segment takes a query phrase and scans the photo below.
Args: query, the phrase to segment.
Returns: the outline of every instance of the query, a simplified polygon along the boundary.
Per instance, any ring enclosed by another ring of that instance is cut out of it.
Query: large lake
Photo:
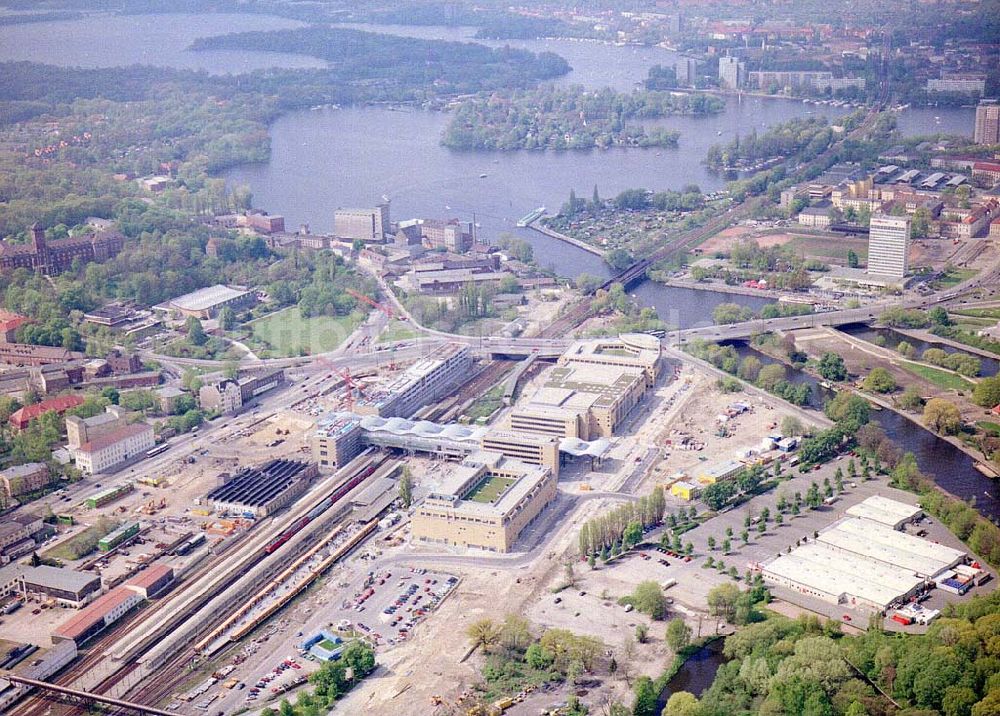
[[[328,109],[290,114],[272,125],[272,157],[266,164],[238,167],[225,175],[230,182],[250,184],[257,206],[285,216],[290,227],[308,222],[316,232],[330,230],[335,207],[371,205],[383,195],[391,197],[394,217],[475,217],[486,239],[508,230],[532,240],[539,261],[570,277],[585,271],[607,277],[608,269],[599,257],[532,231],[515,229],[514,222],[535,206],[560,207],[572,187],[588,198],[595,184],[605,197],[630,187],[665,189],[695,183],[707,190],[721,187],[724,179],[701,164],[709,145],[813,111],[833,118],[846,110],[788,100],[745,97],[728,99],[725,111],[713,117],[674,117],[661,123],[682,132],[678,148],[536,153],[459,153],[442,148],[439,142],[447,114],[379,109]],[[323,67],[322,60],[280,53],[218,51],[193,53],[187,48],[195,38],[241,31],[300,27],[299,22],[259,15],[224,14],[133,16],[92,16],[85,19],[0,27],[0,60],[28,60],[66,66],[98,67],[145,64],[233,74],[268,67]],[[671,63],[674,53],[661,48],[634,48],[568,40],[487,42],[561,54],[574,69],[558,82],[627,90],[641,83],[651,65]],[[891,435],[917,454],[920,466],[962,497],[979,497],[981,511],[996,518],[1000,505],[988,491],[991,486],[956,449],[906,420],[885,411],[879,414]],[[708,323],[715,304],[732,300],[758,308],[762,299],[664,287],[647,282],[634,289],[640,303],[656,306],[664,320],[685,327]],[[899,115],[899,127],[909,136],[942,133],[972,135],[973,109],[909,109]],[[359,26],[366,29],[431,39],[470,40],[471,28]]]

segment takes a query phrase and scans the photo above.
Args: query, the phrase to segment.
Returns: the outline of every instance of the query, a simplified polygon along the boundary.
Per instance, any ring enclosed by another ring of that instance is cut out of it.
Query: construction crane
[[[371,306],[380,310],[386,314],[389,319],[396,317],[393,311],[387,304],[375,300],[350,288],[345,288],[347,293],[357,299]]]

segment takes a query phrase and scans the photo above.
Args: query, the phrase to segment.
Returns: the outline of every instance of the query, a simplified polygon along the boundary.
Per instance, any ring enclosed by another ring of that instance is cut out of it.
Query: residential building
[[[448,394],[468,378],[472,365],[472,354],[467,344],[449,343],[437,348],[424,358],[416,362],[385,386],[367,389],[356,406],[356,411],[362,415],[376,415],[382,417],[409,417],[419,409],[436,401]]]
[[[107,355],[105,359],[112,373],[117,375],[138,373],[143,370],[143,364],[137,353],[124,353],[117,349],[112,349]]]
[[[745,63],[735,57],[727,56],[719,58],[719,74],[720,86],[724,89],[737,89],[743,86],[745,82],[744,78],[746,71]]]
[[[412,521],[413,539],[425,542],[475,548],[496,552],[509,552],[522,533],[556,497],[556,477],[548,468],[526,464],[494,452],[480,451],[469,456],[447,477],[439,489],[432,491],[416,509]]]
[[[90,440],[73,451],[77,467],[86,474],[95,474],[109,470],[143,455],[155,446],[154,427],[145,423],[129,424]]]
[[[165,386],[156,390],[155,392],[160,404],[160,411],[166,414],[173,414],[176,408],[177,402],[182,396],[187,395],[187,392],[179,388],[172,386]]]
[[[8,502],[22,495],[40,490],[50,484],[52,476],[48,466],[44,463],[33,462],[11,467],[0,472],[0,488],[6,494]]]
[[[944,74],[938,79],[928,79],[926,86],[927,92],[942,92],[972,94],[982,97],[985,93],[985,85],[986,79],[985,75],[975,74]]]
[[[697,84],[698,72],[698,61],[694,58],[681,56],[676,60],[674,66],[677,84],[680,86],[694,86]],[[720,80],[723,79],[720,59]],[[721,58],[724,59],[736,59],[734,58]]]
[[[337,238],[350,241],[358,240],[368,243],[384,243],[387,233],[391,233],[390,207],[388,202],[383,202],[370,209],[336,209],[334,216],[334,233]]]
[[[871,217],[870,227],[867,272],[875,275],[902,279],[907,274],[909,244],[911,236],[911,217],[876,214]]]
[[[0,270],[8,271],[18,268],[27,268],[48,275],[58,274],[72,268],[75,260],[81,263],[104,262],[120,253],[124,246],[124,236],[116,230],[100,230],[93,233],[56,240],[46,240],[44,230],[36,224],[30,228],[31,240],[27,244],[15,244],[8,241],[0,241]]]
[[[823,91],[828,90],[834,92],[850,89],[864,90],[866,86],[866,80],[863,78],[833,78],[820,77],[812,79],[812,85],[815,89]]]
[[[972,178],[980,183],[992,186],[1000,181],[1000,162],[989,162],[983,161],[981,162],[974,162],[972,170]],[[2,351],[3,346],[0,346],[0,351]]]
[[[821,206],[808,206],[800,212],[798,216],[798,221],[799,225],[812,228],[825,229],[831,225],[830,212],[831,207],[829,205]]]
[[[85,402],[82,397],[75,395],[66,395],[47,399],[35,404],[22,407],[13,413],[9,420],[10,425],[17,431],[26,429],[32,420],[36,419],[47,412],[55,412],[60,415],[64,414],[69,409],[81,405]]]
[[[976,144],[993,145],[1000,144],[1000,104],[995,100],[984,100],[977,106],[975,118],[974,139]]]
[[[748,76],[750,88],[763,90],[784,89],[798,89],[815,87],[817,83],[831,82],[834,78],[831,72],[827,71],[751,71]]]
[[[164,306],[167,311],[176,311],[185,316],[201,319],[210,319],[215,317],[226,306],[236,309],[253,305],[256,301],[256,293],[252,290],[240,287],[231,287],[223,285],[214,285],[184,295],[171,300]]]
[[[87,418],[76,416],[70,416],[66,418],[66,424],[68,447],[72,450],[80,447],[87,442],[126,425],[126,410],[119,405],[107,405],[104,412]]]
[[[203,409],[210,410],[217,409],[224,413],[234,414],[251,402],[259,395],[275,388],[284,381],[284,371],[280,368],[265,371],[255,375],[241,376],[235,380],[225,379],[217,383],[202,386],[199,392],[199,403]]]

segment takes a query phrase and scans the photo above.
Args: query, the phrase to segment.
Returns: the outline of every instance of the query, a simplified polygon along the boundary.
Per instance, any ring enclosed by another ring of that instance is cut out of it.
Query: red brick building
[[[15,244],[0,240],[0,270],[12,270],[18,268],[27,268],[47,275],[58,274],[71,268],[75,259],[79,259],[82,263],[103,262],[119,254],[124,245],[124,236],[115,230],[102,230],[91,234],[50,241],[45,240],[44,230],[36,224],[31,227],[31,242],[24,244]]]
[[[31,421],[48,412],[53,411],[61,415],[71,408],[79,406],[84,402],[83,398],[73,395],[66,395],[44,400],[35,404],[23,407],[13,413],[8,421],[15,430],[22,430],[28,427]]]

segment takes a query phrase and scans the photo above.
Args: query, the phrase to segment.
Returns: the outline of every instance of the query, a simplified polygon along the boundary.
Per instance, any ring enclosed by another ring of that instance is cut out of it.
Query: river
[[[975,469],[973,460],[965,453],[946,441],[894,411],[886,409],[872,410],[871,417],[903,450],[914,453],[921,471],[950,493],[964,500],[974,499],[978,510],[984,515],[994,520],[1000,519],[1000,486]],[[816,379],[806,373],[786,366],[787,377],[790,382],[809,385],[812,389],[810,407],[820,411],[824,402],[836,395],[833,391],[822,387]],[[760,352],[745,343],[733,343],[741,356],[754,355],[766,364],[779,363],[774,359]]]

